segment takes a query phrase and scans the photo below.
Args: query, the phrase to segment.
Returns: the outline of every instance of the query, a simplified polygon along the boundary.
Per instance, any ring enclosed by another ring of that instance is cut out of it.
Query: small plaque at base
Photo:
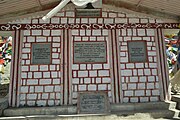
[[[96,114],[109,113],[110,111],[109,106],[110,106],[108,98],[106,93],[104,92],[82,92],[84,93],[79,93],[78,100],[78,113],[83,114],[81,113],[86,114]]]

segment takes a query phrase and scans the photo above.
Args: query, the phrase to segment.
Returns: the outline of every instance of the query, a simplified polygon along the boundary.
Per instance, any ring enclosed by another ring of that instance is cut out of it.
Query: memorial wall
[[[94,96],[94,94],[87,96],[78,96],[82,93],[97,93],[97,99],[93,99],[88,101],[90,105],[96,103],[100,106],[98,109],[102,110],[101,107],[107,107],[97,102],[106,99],[108,103],[129,103],[152,102],[164,100],[165,98],[167,82],[162,84],[162,78],[158,76],[158,68],[160,68],[158,59],[160,52],[158,47],[162,44],[157,39],[157,31],[153,28],[117,28],[113,27],[113,24],[120,23],[124,24],[129,23],[135,24],[136,23],[140,24],[157,23],[155,19],[133,17],[127,14],[123,13],[107,11],[102,11],[102,17],[93,18],[75,17],[75,11],[71,10],[59,12],[56,16],[45,22],[40,18],[34,18],[30,20],[22,20],[23,23],[41,24],[60,24],[58,27],[63,24],[74,25],[74,27],[80,24],[86,26],[82,28],[59,28],[53,29],[51,28],[23,30],[22,50],[21,57],[21,76],[19,80],[20,84],[18,94],[20,96],[17,102],[19,106],[47,106],[70,105],[76,105],[78,104],[83,106],[85,103],[80,101],[80,99],[85,99],[91,96]],[[93,28],[88,26],[87,24],[91,24]],[[88,112],[85,107],[84,113]],[[107,27],[99,27],[102,25]],[[106,95],[106,98],[101,94]],[[100,95],[102,99],[99,98]]]

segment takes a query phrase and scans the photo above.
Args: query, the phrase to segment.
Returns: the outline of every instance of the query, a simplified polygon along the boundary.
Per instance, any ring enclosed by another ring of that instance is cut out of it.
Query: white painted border
[[[112,49],[111,51],[112,46],[111,41],[112,39],[111,36],[112,38],[111,34],[111,30],[108,30],[108,41],[109,45],[108,43],[109,47],[108,45],[109,51],[109,57],[110,71],[111,85],[112,101],[112,103],[115,103],[115,99],[114,88],[114,78],[112,74],[113,74],[113,67],[112,60],[113,62],[112,57]]]
[[[72,52],[73,45],[72,34],[72,30],[69,30],[69,35],[68,33],[69,39],[68,38],[69,44],[68,46],[69,50],[69,61],[68,59],[69,63],[69,69],[68,67],[69,71],[69,104],[72,105],[72,92],[73,94],[72,87],[72,58],[73,60],[72,54],[73,50]]]
[[[20,33],[20,38],[19,36],[20,40],[18,39],[17,39],[19,42],[19,47],[18,45],[19,51],[18,50],[19,55],[18,58],[19,56],[19,61],[16,62],[19,62],[19,66],[17,66],[18,68],[17,75],[18,73],[18,84],[17,82],[18,88],[16,88],[17,92],[18,93],[16,97],[18,97],[15,99],[17,99],[16,103],[17,101],[16,107],[19,107],[20,103],[20,93],[21,79],[21,67],[22,69],[21,65],[22,66],[21,62],[22,60],[22,56],[21,58],[22,54],[22,47],[24,35],[23,33],[25,32],[21,30]]]
[[[157,57],[158,71],[159,84],[160,96],[161,101],[164,101],[165,97],[164,99],[164,91],[163,88],[164,90],[163,86],[162,77],[161,64],[160,60],[161,58],[159,50],[160,48],[159,49],[158,38],[158,31],[159,30],[155,29],[155,37],[156,49]]]
[[[123,103],[123,95],[122,84],[121,73],[120,62],[116,63],[120,66],[119,67],[117,71],[117,72],[119,75],[119,90],[120,96],[119,94],[120,99],[120,103]],[[117,44],[116,44],[118,56],[117,55],[119,62],[120,60],[120,45],[119,36],[120,36],[118,31],[120,30],[116,29],[116,36]]]
[[[61,75],[60,78],[61,76],[61,97],[59,98],[61,98],[60,102],[62,106],[63,104],[63,94],[64,96],[63,87],[64,83],[63,78],[64,80],[63,75],[63,68],[64,70],[63,59],[64,59],[63,56],[64,46],[63,45],[64,39],[63,32],[61,29],[61,33],[59,34],[61,34],[60,39],[61,37],[60,45],[61,43],[61,53],[59,54],[61,54],[60,58],[61,56],[60,61],[61,59],[60,67],[61,65],[61,70],[59,71]]]

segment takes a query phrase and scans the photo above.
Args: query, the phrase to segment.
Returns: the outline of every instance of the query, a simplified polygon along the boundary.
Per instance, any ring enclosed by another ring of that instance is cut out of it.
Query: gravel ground
[[[32,116],[22,117],[24,116],[18,117],[10,117],[12,118],[4,117],[0,117],[0,120],[172,120],[174,119],[172,119],[158,118],[159,119],[155,118],[152,118],[149,114],[137,113],[138,114],[127,116],[119,116],[115,115],[103,116],[86,116],[78,117],[68,116],[70,117],[64,116],[57,116],[59,117],[55,116],[57,117],[53,116],[48,116],[48,114],[45,118],[45,116]],[[174,120],[178,120],[179,119],[175,119]]]

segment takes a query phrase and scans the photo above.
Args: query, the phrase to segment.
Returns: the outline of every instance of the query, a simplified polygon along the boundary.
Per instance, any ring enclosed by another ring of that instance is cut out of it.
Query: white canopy
[[[67,3],[71,1],[77,6],[82,6],[87,4],[88,3],[93,3],[99,0],[62,0],[58,6],[57,6],[53,9],[45,16],[43,18],[41,18],[45,21],[53,16],[59,11],[66,5],[67,5]]]
[[[83,6],[89,3],[93,3],[99,0],[70,0],[77,6]]]
[[[103,7],[104,10],[112,10],[118,12],[116,11],[127,13],[136,14],[141,13],[138,15],[143,16],[141,15],[152,17],[153,15],[155,19],[157,17],[169,22],[179,22],[180,20],[180,9],[179,4],[180,6],[180,0],[103,0],[102,2],[104,6]],[[18,20],[26,18],[31,19],[29,18],[39,17],[47,12],[46,10],[53,9],[55,5],[56,6],[62,1],[66,1],[64,0],[0,0],[0,9],[1,7],[0,16],[0,23],[2,24],[6,24],[11,21]],[[79,0],[78,4],[81,5],[83,4],[80,4],[82,1],[88,1],[89,3],[89,0]],[[76,4],[75,0],[74,0],[74,4]],[[96,4],[92,6],[95,6],[99,4]],[[69,0],[66,2],[71,1]]]

